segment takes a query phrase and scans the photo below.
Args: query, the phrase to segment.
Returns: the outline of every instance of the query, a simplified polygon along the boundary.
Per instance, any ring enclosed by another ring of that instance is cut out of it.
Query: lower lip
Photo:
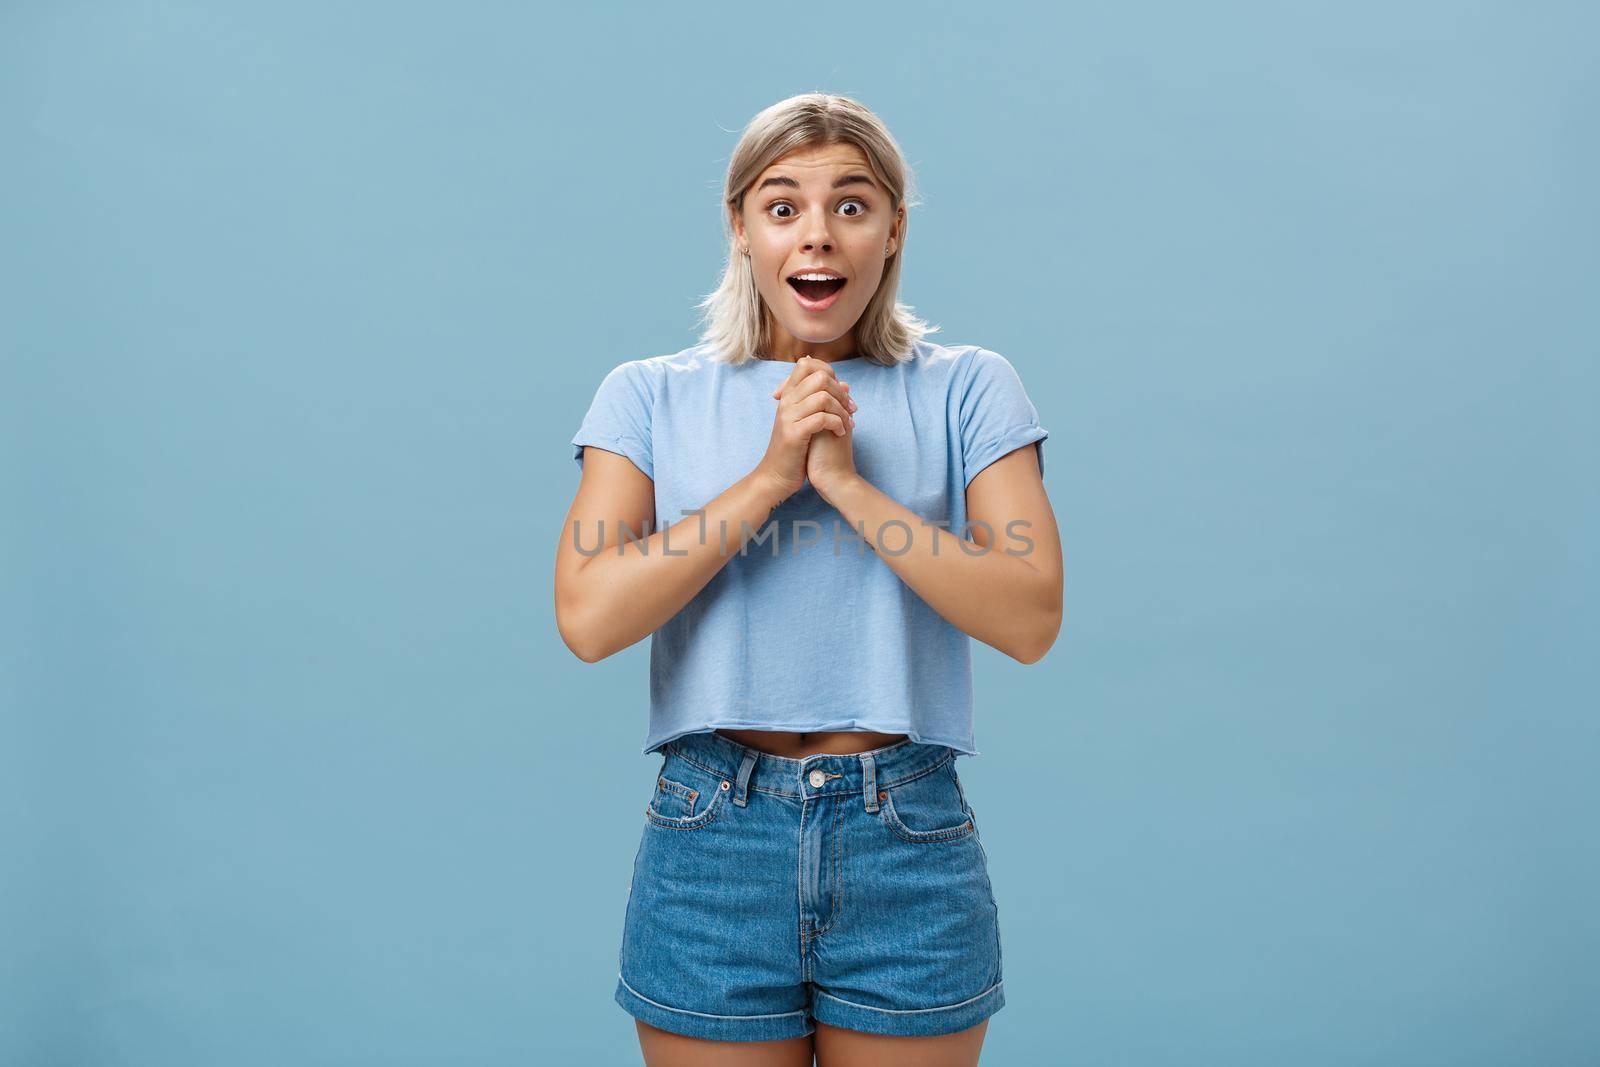
[[[836,289],[832,294],[820,301],[811,301],[803,295],[792,285],[785,281],[785,285],[804,309],[816,312],[825,311],[836,302],[848,286],[848,282]]]

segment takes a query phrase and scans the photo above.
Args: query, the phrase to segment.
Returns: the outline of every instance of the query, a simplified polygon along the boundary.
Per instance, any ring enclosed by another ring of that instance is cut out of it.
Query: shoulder
[[[924,340],[917,342],[915,357],[900,365],[905,372],[940,381],[956,396],[966,396],[976,388],[981,390],[988,382],[1017,380],[1018,375],[1011,361],[996,351],[973,344],[938,344]]]
[[[968,381],[993,376],[1009,377],[1016,375],[1016,369],[1009,359],[996,351],[975,345],[963,346],[960,358],[961,368],[964,380]]]
[[[962,377],[975,349],[972,345],[943,344],[922,339],[915,342],[910,356],[891,365],[886,365],[881,369],[887,372],[923,382],[948,384],[958,381]]]
[[[966,401],[978,401],[989,395],[1007,396],[1026,392],[1021,376],[1012,361],[997,351],[974,345],[965,346],[960,353],[952,378],[956,395]]]

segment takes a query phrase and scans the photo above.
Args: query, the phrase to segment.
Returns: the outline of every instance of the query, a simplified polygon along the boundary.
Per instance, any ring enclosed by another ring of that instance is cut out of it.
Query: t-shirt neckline
[[[796,366],[794,362],[758,358],[753,356],[748,362],[752,364],[758,364],[779,366],[791,370]],[[858,356],[842,360],[830,361],[828,365],[834,367],[851,366],[869,362],[866,356]]]

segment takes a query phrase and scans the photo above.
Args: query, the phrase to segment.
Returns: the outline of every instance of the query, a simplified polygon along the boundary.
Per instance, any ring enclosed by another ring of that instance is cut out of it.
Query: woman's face
[[[855,326],[878,287],[889,255],[897,250],[903,232],[904,208],[895,208],[887,191],[873,177],[864,154],[854,144],[800,150],[774,163],[754,180],[732,225],[741,244],[748,246],[756,285],[774,321],[774,347],[779,353],[800,346],[822,345],[845,337],[839,355],[848,354]],[[791,280],[795,275],[820,271],[844,281],[809,283]]]

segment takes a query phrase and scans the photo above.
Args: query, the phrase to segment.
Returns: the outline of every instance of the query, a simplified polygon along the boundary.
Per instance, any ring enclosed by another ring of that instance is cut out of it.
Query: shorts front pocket
[[[975,833],[973,813],[954,774],[952,758],[931,771],[879,791],[880,819],[898,837],[911,843],[936,843],[960,840]]]
[[[652,796],[645,810],[646,819],[652,826],[680,830],[695,830],[710,824],[718,817],[728,799],[731,782],[701,768],[669,750],[665,755]]]
[[[694,814],[698,791],[686,785],[658,775],[656,792],[652,798],[650,806],[656,813],[675,818]]]

